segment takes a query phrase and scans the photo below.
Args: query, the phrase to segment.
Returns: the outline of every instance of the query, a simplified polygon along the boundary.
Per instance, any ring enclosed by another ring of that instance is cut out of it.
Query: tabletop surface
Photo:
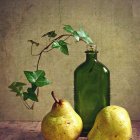
[[[27,122],[21,121],[23,122],[19,121],[3,121],[5,122],[0,122],[0,140],[44,140],[40,132],[40,126],[41,122],[29,122],[25,121]],[[131,140],[140,140],[140,121],[132,121],[133,135]],[[77,140],[87,140],[87,138],[81,138],[81,137]]]

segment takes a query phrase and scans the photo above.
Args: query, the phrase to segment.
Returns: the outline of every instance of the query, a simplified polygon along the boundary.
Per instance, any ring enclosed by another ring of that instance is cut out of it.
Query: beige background
[[[41,40],[40,36],[48,31],[56,29],[56,32],[63,33],[62,28],[64,24],[69,24],[76,28],[83,26],[82,27],[88,32],[95,42],[97,44],[99,52],[98,59],[110,69],[111,73],[111,103],[125,107],[129,112],[132,119],[136,120],[140,119],[140,114],[139,110],[140,106],[140,50],[140,0],[19,0],[0,0],[0,81],[0,120],[41,120],[44,115],[49,111],[52,105],[53,101],[49,94],[53,89],[60,98],[65,98],[73,104],[73,71],[85,58],[84,50],[86,48],[83,43],[75,44],[73,39],[69,40],[70,45],[69,50],[71,55],[66,56],[55,50],[47,54],[43,55],[40,68],[45,70],[48,78],[53,81],[52,85],[45,87],[41,89],[39,98],[40,102],[36,103],[34,111],[29,111],[24,107],[19,98],[16,97],[14,93],[9,92],[8,85],[13,81],[21,81],[26,82],[23,72],[25,70],[34,70],[35,68],[37,57],[30,57],[30,47],[27,41],[29,39],[33,39],[37,41],[45,42],[46,40]],[[42,48],[35,48],[34,52],[37,53]]]

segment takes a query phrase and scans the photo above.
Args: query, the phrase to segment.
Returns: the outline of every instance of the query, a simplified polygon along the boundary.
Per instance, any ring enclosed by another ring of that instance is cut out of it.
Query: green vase
[[[97,60],[97,51],[86,51],[86,61],[76,68],[75,72],[74,73],[74,104],[76,112],[80,115],[83,121],[83,129],[82,136],[86,136],[90,130],[93,126],[95,119],[99,111],[103,108],[109,105],[110,105],[110,73],[107,67],[101,63]]]

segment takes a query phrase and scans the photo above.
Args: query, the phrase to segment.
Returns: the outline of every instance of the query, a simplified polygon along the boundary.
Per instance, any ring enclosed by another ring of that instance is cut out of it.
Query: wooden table
[[[0,122],[0,140],[44,140],[40,132],[40,124],[42,123],[38,122],[28,122],[10,121],[6,121],[4,122]],[[140,121],[134,121],[132,122],[133,132],[133,136],[131,140],[140,140]],[[88,140],[85,138],[80,138],[77,140]]]

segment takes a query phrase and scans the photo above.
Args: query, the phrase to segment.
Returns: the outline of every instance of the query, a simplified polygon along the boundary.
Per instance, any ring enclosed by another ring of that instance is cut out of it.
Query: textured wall
[[[76,28],[83,26],[97,44],[99,52],[98,58],[102,62],[111,70],[111,103],[125,107],[129,112],[132,119],[140,120],[140,115],[138,106],[140,106],[140,85],[139,87],[140,79],[140,25],[140,0],[19,0],[0,0],[0,81],[0,120],[41,120],[45,113],[49,111],[53,102],[53,100],[49,94],[53,89],[58,95],[58,97],[67,98],[73,105],[73,71],[80,63],[84,61],[85,57],[84,51],[85,47],[83,43],[75,44],[71,38],[69,41],[70,45],[70,55],[66,56],[55,50],[43,56],[41,62],[41,68],[46,70],[48,78],[52,80],[53,84],[47,87],[44,87],[40,90],[39,103],[36,103],[34,111],[29,111],[24,107],[19,98],[15,97],[15,94],[10,92],[7,87],[12,81],[21,81],[26,82],[23,72],[25,70],[34,70],[35,68],[37,57],[30,57],[30,48],[27,42],[28,39],[33,39],[41,42],[40,36],[50,30],[56,29],[56,32],[63,33],[63,24],[70,24]],[[34,52],[36,53],[40,51],[36,48],[35,48]]]

